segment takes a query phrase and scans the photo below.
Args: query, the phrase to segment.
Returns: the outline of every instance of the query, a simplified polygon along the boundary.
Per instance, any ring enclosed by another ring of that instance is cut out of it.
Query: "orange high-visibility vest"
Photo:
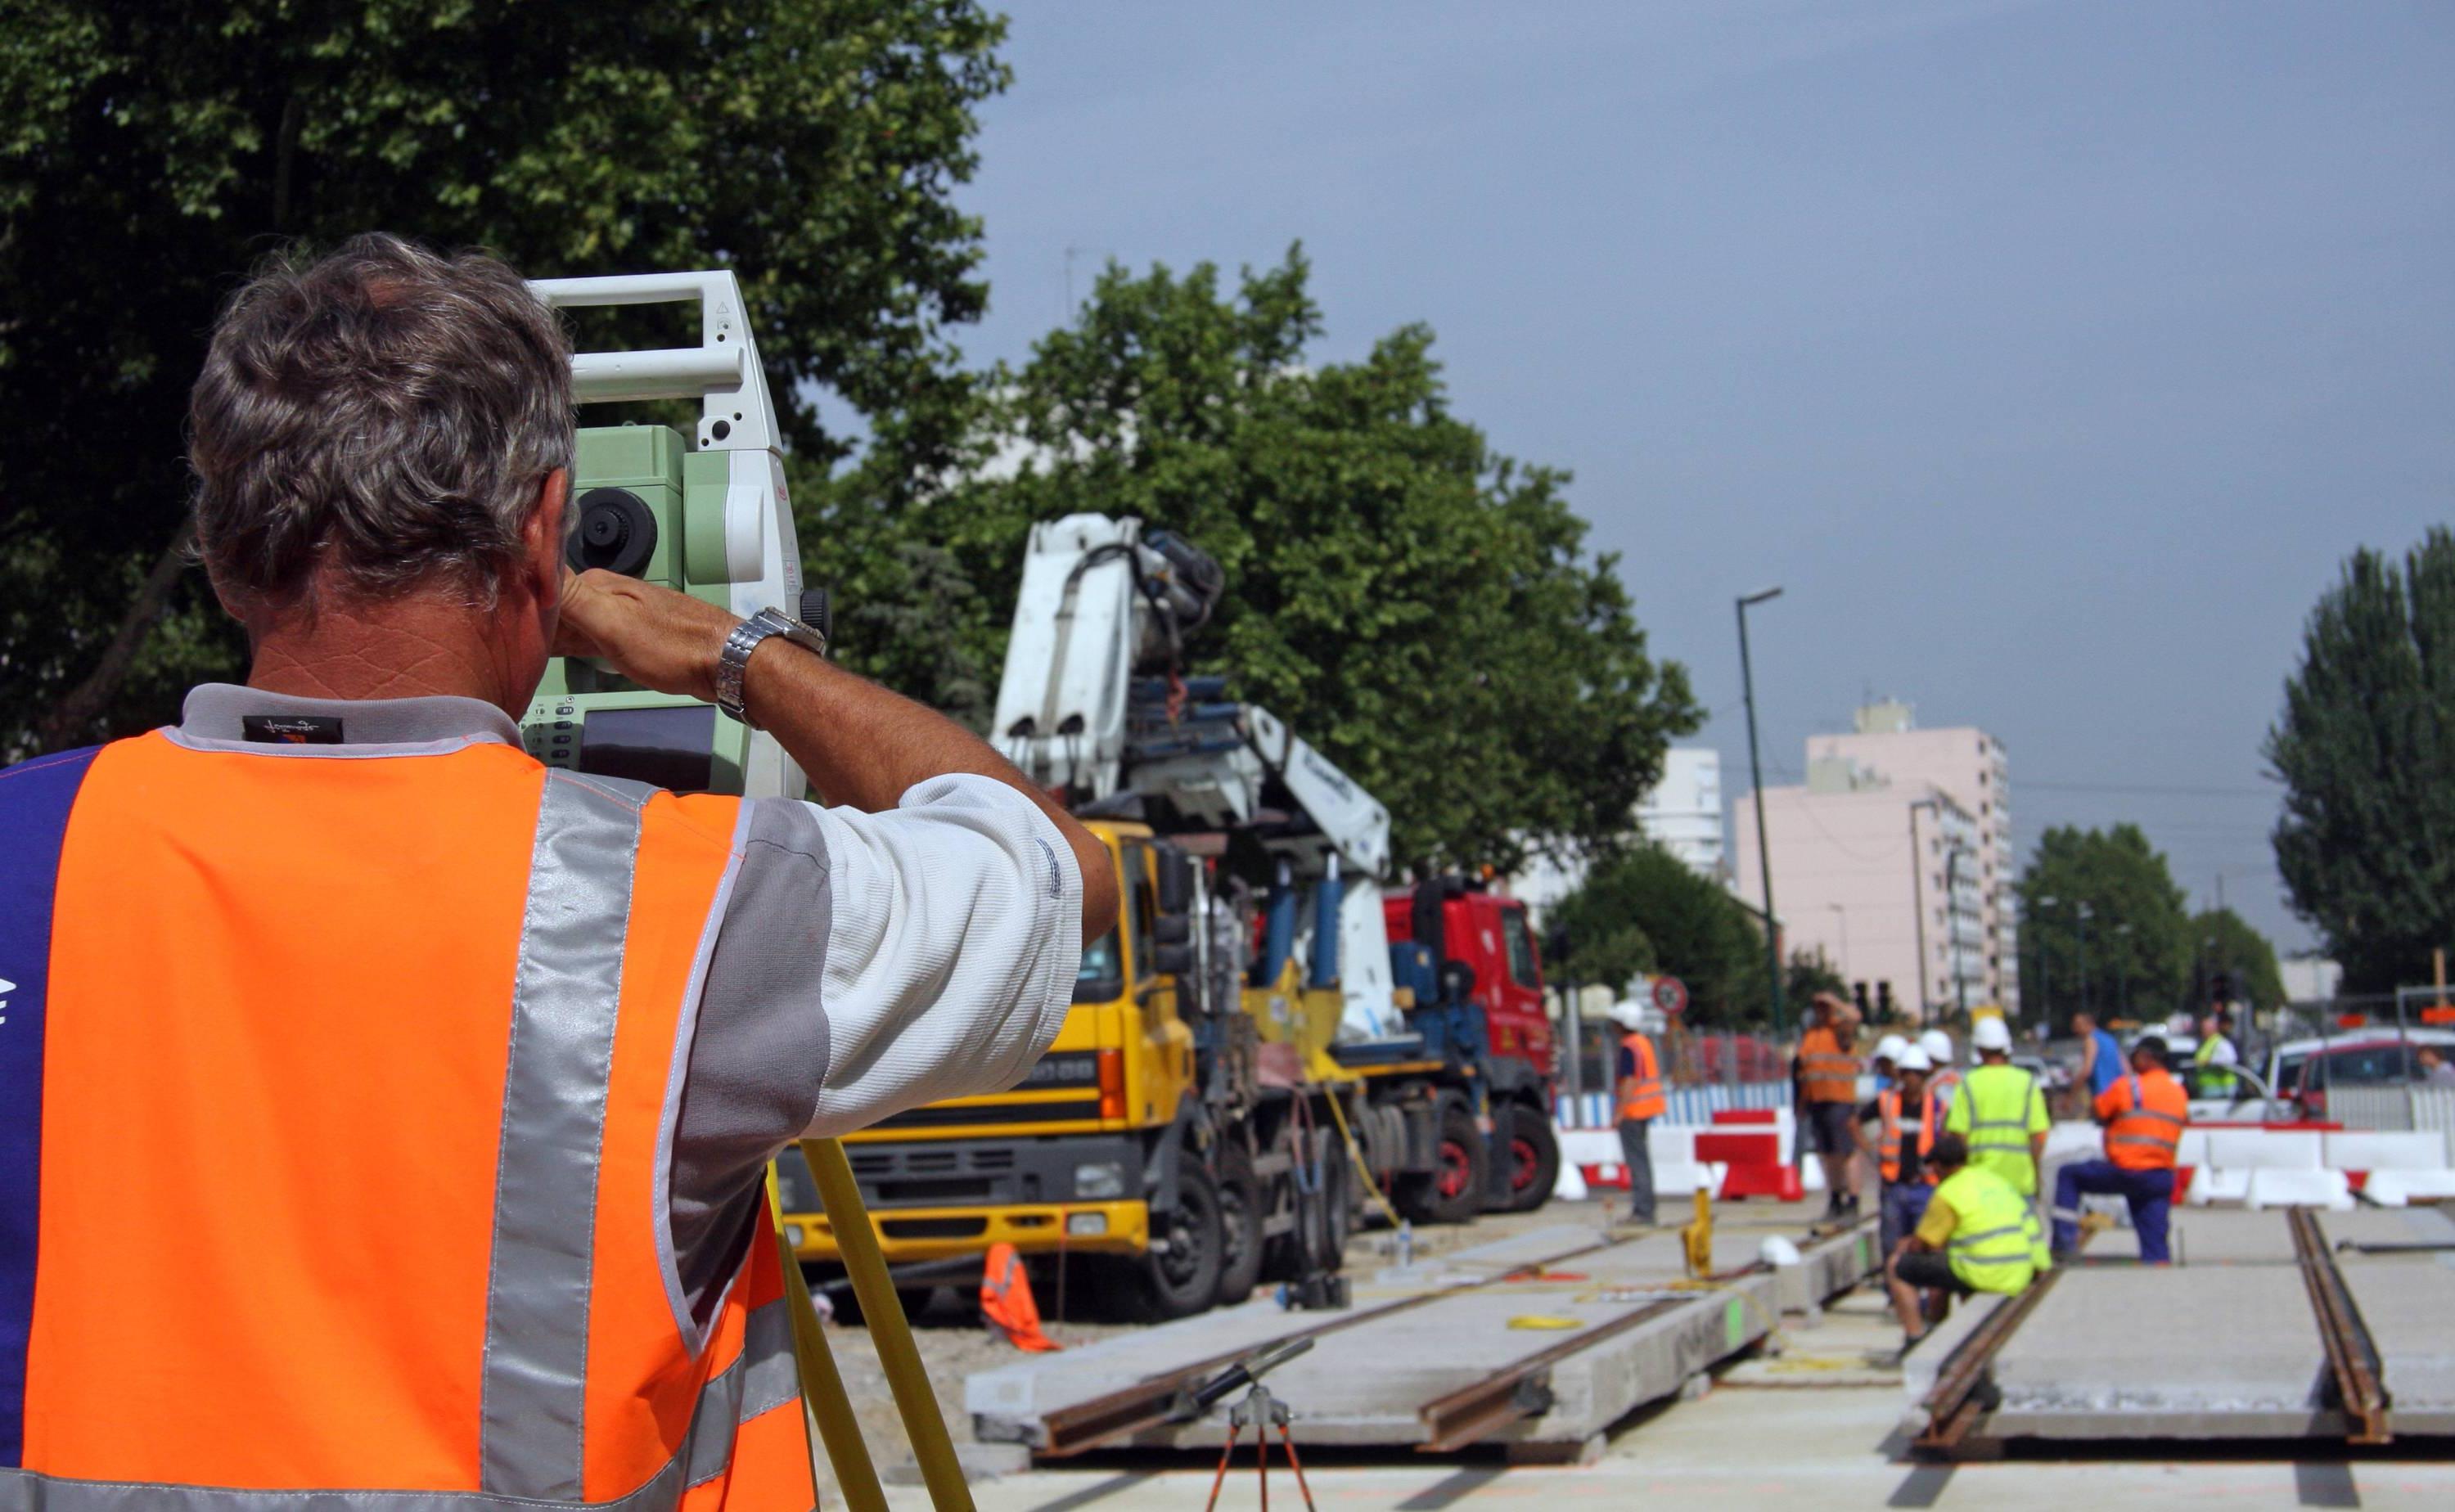
[[[1633,1075],[1622,1080],[1619,1087],[1617,1118],[1621,1121],[1643,1120],[1663,1117],[1668,1108],[1656,1056],[1649,1037],[1640,1032],[1631,1032],[1623,1038],[1622,1046],[1632,1053],[1635,1069]]]
[[[1885,1090],[1877,1099],[1880,1125],[1878,1151],[1880,1175],[1887,1183],[1900,1181],[1901,1156],[1900,1094],[1897,1087]],[[1922,1091],[1919,1128],[1915,1158],[1920,1179],[1933,1185],[1937,1176],[1925,1161],[1938,1129],[1939,1110],[1932,1090]]]
[[[159,733],[0,772],[0,1505],[80,1509],[136,1504],[241,1512],[315,1504],[339,1512],[573,1506],[807,1508],[815,1501],[777,1245],[762,1203],[745,1226],[738,1271],[695,1319],[676,1274],[667,1209],[671,1137],[715,916],[737,859],[740,802],[558,772],[500,742],[377,748],[337,758],[191,749]]]
[[[2105,1139],[2108,1158],[2119,1168],[2134,1170],[2170,1169],[2176,1165],[2180,1141],[2188,1118],[2188,1096],[2173,1077],[2159,1069],[2145,1075],[2128,1074],[2100,1095],[2099,1112],[2107,1121]]]
[[[1842,1050],[1836,1031],[1825,1026],[1808,1031],[1800,1039],[1799,1054],[1805,1097],[1810,1101],[1856,1101],[1859,1058]]]

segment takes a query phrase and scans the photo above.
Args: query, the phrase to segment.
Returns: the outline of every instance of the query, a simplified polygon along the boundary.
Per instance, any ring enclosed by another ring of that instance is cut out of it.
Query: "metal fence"
[[[1666,1088],[1666,1121],[1675,1124],[1702,1124],[1711,1122],[1713,1114],[1722,1110],[1783,1108],[1791,1104],[1792,1083],[1785,1081],[1715,1083]],[[1615,1114],[1610,1094],[1595,1092],[1573,1098],[1563,1092],[1556,1100],[1555,1117],[1563,1128],[1610,1128],[1615,1126]]]

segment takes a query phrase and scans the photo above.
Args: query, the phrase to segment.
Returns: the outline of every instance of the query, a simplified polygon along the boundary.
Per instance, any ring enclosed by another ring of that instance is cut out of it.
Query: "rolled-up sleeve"
[[[1071,849],[1045,813],[1004,783],[969,775],[935,778],[907,790],[896,810],[874,815],[841,809],[815,810],[832,862],[832,918],[822,987],[831,1051],[810,1126],[814,1135],[842,1133],[923,1102],[1004,1089],[1019,1081],[1063,1025],[1080,958],[1082,879]]]
[[[1045,812],[1003,782],[969,775],[935,778],[907,790],[895,811],[874,815],[781,799],[753,799],[742,816],[737,864],[725,889],[679,1097],[668,1198],[678,1286],[698,1312],[732,1274],[765,1162],[798,1137],[844,1134],[923,1102],[1003,1089],[1020,1079],[1061,1029],[1080,959],[1082,881],[1074,854]]]

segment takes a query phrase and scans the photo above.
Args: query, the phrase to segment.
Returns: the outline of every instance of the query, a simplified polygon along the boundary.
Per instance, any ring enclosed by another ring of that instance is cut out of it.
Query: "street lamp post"
[[[2113,932],[2120,940],[2123,948],[2120,952],[2120,972],[2118,983],[2120,1013],[2126,1018],[2131,1018],[2131,990],[2130,953],[2128,947],[2128,938],[2134,926],[2126,922],[2115,926]]]
[[[1759,743],[1748,636],[1747,609],[1780,595],[1782,589],[1776,586],[1736,598],[1736,614],[1747,722],[1751,776],[1759,843],[1774,1035],[1777,1040],[1786,1034],[1783,1001],[1783,975],[1774,893],[1759,753]]]
[[[1926,943],[1922,889],[1923,858],[1919,841],[1917,814],[1920,809],[1936,810],[1940,817],[1938,800],[1931,796],[1908,804],[1915,937],[1917,957],[1917,1018],[1923,1023],[1928,1018],[1929,958],[1924,955]]]
[[[2042,896],[2025,900],[2021,918],[2022,932],[2024,941],[2034,936],[2039,974],[2039,1009],[2050,1034],[2052,1033],[2051,960],[2044,935],[2035,933],[2033,926],[2040,910],[2059,906],[2061,899],[2049,896]]]
[[[2077,905],[2080,1001],[2081,1012],[2093,1014],[2087,950],[2087,924],[2093,914],[2091,905],[2084,901]]]
[[[1846,980],[1850,978],[1850,951],[1846,906],[1834,901],[1825,906],[1836,915],[1841,945],[1841,974]]]

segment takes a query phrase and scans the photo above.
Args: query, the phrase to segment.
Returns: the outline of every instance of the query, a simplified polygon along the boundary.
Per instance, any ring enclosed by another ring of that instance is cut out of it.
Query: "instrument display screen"
[[[658,707],[594,709],[583,719],[577,768],[580,771],[639,780],[678,793],[708,792],[713,782],[717,711],[713,705],[694,703]]]

